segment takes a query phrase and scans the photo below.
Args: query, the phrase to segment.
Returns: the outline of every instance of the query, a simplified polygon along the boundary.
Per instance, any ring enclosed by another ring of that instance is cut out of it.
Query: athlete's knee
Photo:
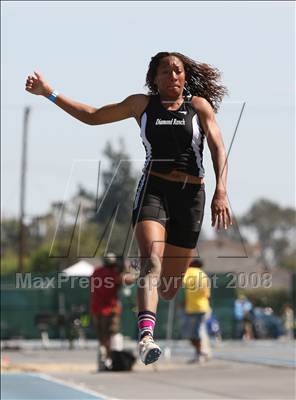
[[[175,293],[166,291],[162,291],[160,288],[158,292],[160,296],[163,300],[167,300],[168,301],[173,299],[175,295]]]
[[[159,296],[164,300],[168,300],[166,301],[172,300],[175,296],[178,290],[179,289],[173,289],[167,290],[163,288],[160,286],[158,290]]]
[[[141,267],[140,276],[144,277],[145,276],[149,274],[158,275],[159,277],[161,270],[161,257],[156,253],[152,254],[148,257],[143,257],[141,261]]]
[[[162,276],[160,279],[160,284],[158,288],[158,292],[161,298],[165,300],[170,300],[175,297],[176,294],[180,286],[181,286],[182,278],[181,276],[170,277]]]

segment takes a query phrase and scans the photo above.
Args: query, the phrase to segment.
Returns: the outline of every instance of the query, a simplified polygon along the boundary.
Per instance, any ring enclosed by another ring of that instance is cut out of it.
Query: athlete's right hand
[[[45,80],[39,72],[34,71],[34,75],[30,75],[27,77],[25,90],[29,92],[30,93],[37,95],[42,95],[47,97],[51,94],[53,90],[52,89]]]

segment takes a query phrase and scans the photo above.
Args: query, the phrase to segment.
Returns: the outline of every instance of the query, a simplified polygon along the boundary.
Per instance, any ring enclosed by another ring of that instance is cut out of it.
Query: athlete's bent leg
[[[161,297],[166,300],[171,300],[176,294],[178,290],[182,285],[182,280],[185,273],[187,269],[190,264],[191,260],[194,255],[196,250],[182,247],[176,246],[166,243],[163,255],[161,276],[160,279],[160,283],[158,292]]]

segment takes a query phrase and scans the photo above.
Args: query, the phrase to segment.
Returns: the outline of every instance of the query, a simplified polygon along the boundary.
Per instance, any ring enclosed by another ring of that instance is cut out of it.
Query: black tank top
[[[198,115],[191,105],[191,97],[185,97],[184,101],[178,110],[168,110],[163,106],[159,95],[151,95],[147,106],[140,117],[141,136],[146,152],[146,159],[143,171],[144,173],[149,170],[162,173],[168,173],[173,170],[177,170],[198,177],[204,177],[203,157],[204,139],[205,135],[201,126]]]

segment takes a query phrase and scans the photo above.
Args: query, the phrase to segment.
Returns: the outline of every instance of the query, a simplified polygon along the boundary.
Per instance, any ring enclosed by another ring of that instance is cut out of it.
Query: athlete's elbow
[[[98,125],[102,124],[102,122],[97,112],[97,109],[94,108],[94,109],[89,110],[84,117],[84,121],[83,122],[87,123],[86,124],[94,126],[94,125]]]
[[[92,120],[88,118],[83,117],[79,117],[78,120],[84,124],[89,125],[99,125],[96,123]]]
[[[87,117],[86,119],[81,122],[83,122],[87,124],[88,125],[94,126],[99,125],[100,125],[104,122],[101,121],[96,118],[96,119],[92,117]]]
[[[83,111],[80,111],[76,112],[70,113],[71,115],[82,123],[89,125],[95,125],[97,124],[93,117],[92,116],[90,112]]]
[[[101,124],[101,122],[93,119],[91,118],[89,119],[86,120],[88,121],[84,121],[85,123],[92,126],[99,125]]]
[[[219,159],[219,148],[215,146],[210,146],[210,150],[211,158],[213,162]]]
[[[226,152],[224,147],[223,144],[216,142],[214,142],[209,144],[209,147],[212,158],[218,159],[219,158],[226,158]]]

